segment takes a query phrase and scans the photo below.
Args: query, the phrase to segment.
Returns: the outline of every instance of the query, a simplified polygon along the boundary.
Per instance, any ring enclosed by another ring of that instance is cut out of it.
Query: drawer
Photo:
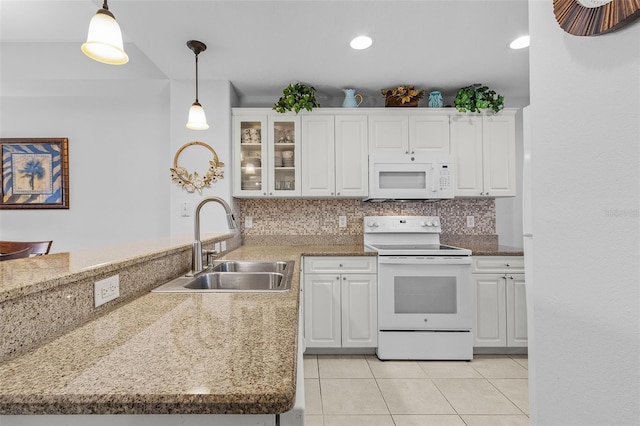
[[[502,273],[506,272],[515,273],[524,273],[524,256],[472,256],[473,263],[472,264],[472,273]]]
[[[305,256],[303,265],[304,273],[377,273],[377,257],[373,256],[341,256],[337,257],[333,256]]]

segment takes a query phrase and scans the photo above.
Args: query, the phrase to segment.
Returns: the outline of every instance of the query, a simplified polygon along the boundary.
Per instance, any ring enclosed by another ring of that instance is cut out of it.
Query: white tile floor
[[[474,426],[525,426],[529,424],[528,414],[527,355],[477,355],[472,362],[456,361],[379,361],[375,355],[304,355],[304,363],[306,403],[305,426]]]

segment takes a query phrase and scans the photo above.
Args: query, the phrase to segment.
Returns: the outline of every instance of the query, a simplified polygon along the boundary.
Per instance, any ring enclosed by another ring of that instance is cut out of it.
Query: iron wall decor
[[[2,157],[2,190],[0,202],[0,209],[69,209],[69,181],[68,138],[0,138],[0,149]]]
[[[594,36],[604,34],[618,29],[640,17],[640,0],[553,0],[553,4],[554,14],[558,23],[563,30],[570,34],[578,36]]]

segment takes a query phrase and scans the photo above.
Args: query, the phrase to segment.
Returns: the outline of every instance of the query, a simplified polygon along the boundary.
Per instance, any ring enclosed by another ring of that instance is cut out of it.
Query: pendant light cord
[[[198,98],[198,54],[195,55],[196,67],[196,97],[195,102],[198,103],[199,103]]]

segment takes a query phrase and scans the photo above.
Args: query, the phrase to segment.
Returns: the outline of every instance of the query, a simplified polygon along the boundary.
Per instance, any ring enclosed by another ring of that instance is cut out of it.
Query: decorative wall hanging
[[[594,36],[617,30],[636,19],[640,17],[640,0],[553,0],[554,13],[557,21],[561,28],[568,33],[578,36]]]
[[[2,157],[2,191],[0,203],[0,209],[69,209],[69,203],[68,138],[0,138],[0,149]]]
[[[204,187],[210,186],[211,183],[224,178],[222,167],[224,167],[224,163],[220,162],[216,152],[213,148],[204,142],[196,141],[192,141],[182,146],[176,153],[174,157],[174,167],[170,168],[172,181],[176,182],[180,187],[191,193],[196,190],[201,194]],[[210,166],[203,178],[196,171],[189,173],[185,168],[178,165],[178,159],[183,150],[192,145],[199,145],[205,147],[213,154],[213,159],[209,162]]]

